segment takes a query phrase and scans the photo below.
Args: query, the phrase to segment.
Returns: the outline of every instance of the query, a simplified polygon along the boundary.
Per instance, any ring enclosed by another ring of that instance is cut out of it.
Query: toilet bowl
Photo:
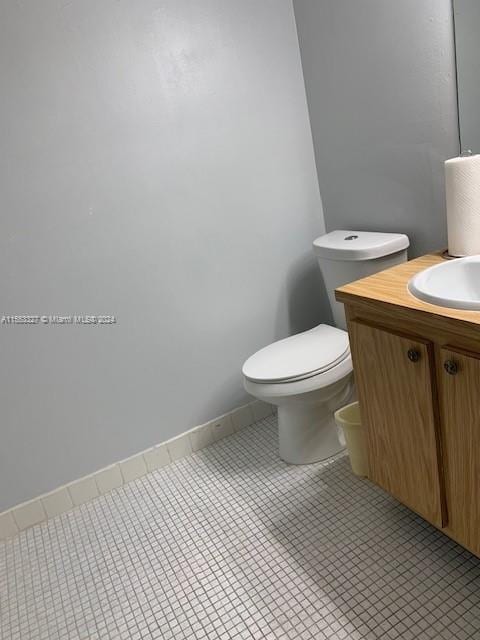
[[[340,230],[328,233],[316,239],[313,244],[328,296],[336,327],[325,324],[273,343],[257,352],[246,361],[242,369],[246,391],[256,398],[277,406],[278,410],[279,450],[282,459],[293,464],[305,464],[327,459],[343,449],[334,419],[334,412],[354,399],[353,373],[343,306],[335,300],[334,291],[339,286],[406,261],[409,238],[403,234]]]
[[[320,325],[313,329],[274,343],[256,353],[245,362],[243,369],[245,390],[253,396],[278,407],[279,453],[283,460],[292,464],[305,464],[319,461],[339,453],[343,448],[333,414],[338,408],[351,401],[353,394],[353,375],[347,332],[327,325]]]

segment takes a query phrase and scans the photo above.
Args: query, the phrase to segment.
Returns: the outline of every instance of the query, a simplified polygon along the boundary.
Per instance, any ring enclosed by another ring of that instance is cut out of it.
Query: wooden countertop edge
[[[446,317],[427,310],[422,310],[392,302],[361,295],[342,292],[335,292],[335,296],[336,300],[344,304],[348,304],[357,305],[380,308],[386,312],[391,311],[402,313],[402,312],[415,313],[421,314],[422,318],[431,317]]]
[[[388,313],[406,313],[423,321],[427,320],[440,321],[466,326],[480,330],[480,311],[468,311],[438,306],[419,300],[410,294],[407,288],[408,282],[413,275],[445,260],[442,250],[420,257],[366,277],[349,284],[343,285],[335,290],[335,299],[343,304],[368,306],[371,310],[374,307]],[[389,291],[391,291],[391,299],[389,299]]]
[[[434,311],[438,307],[432,306],[432,310],[422,309],[417,308],[377,299],[343,292],[335,295],[337,301],[347,304],[356,306],[379,309],[388,314],[392,312],[397,314],[408,313],[410,317],[415,317],[421,321],[436,321],[440,320],[448,322],[453,322],[460,325],[463,324],[470,327],[475,327],[480,330],[479,324],[480,320],[474,322],[460,318],[456,318]]]

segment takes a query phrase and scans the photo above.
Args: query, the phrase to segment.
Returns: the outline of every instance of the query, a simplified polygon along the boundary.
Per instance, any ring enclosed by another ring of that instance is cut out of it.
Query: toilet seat
[[[246,379],[257,384],[274,384],[291,383],[318,376],[334,368],[343,361],[350,357],[348,334],[342,330],[325,324],[321,324],[312,329],[276,342],[258,351],[247,360],[243,367],[243,373]]]
[[[349,379],[353,371],[352,360],[349,352],[347,357],[330,369],[328,371],[298,380],[268,383],[259,383],[244,377],[244,387],[248,393],[267,402],[275,404],[285,401],[291,402],[294,398],[306,402],[308,398],[311,394],[316,395],[323,390],[325,390],[345,380]]]

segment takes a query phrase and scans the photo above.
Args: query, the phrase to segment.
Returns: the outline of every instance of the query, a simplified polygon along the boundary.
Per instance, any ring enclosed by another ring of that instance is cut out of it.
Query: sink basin
[[[445,307],[468,310],[480,310],[480,254],[463,258],[453,259],[431,267],[413,276],[407,285],[410,293],[420,300]]]

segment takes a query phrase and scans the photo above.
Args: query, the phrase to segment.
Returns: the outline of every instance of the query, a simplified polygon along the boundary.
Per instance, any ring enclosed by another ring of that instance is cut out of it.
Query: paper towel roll
[[[463,156],[450,159],[445,162],[445,177],[448,241],[448,251],[451,256],[463,256],[480,254],[480,155]]]

